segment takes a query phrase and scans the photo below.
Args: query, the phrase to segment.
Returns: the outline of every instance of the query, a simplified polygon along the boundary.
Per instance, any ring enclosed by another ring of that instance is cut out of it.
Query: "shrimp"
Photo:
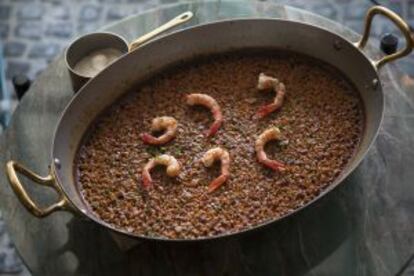
[[[264,150],[264,145],[271,140],[280,140],[281,138],[281,133],[278,127],[273,127],[266,130],[261,134],[259,136],[255,144],[255,148],[258,161],[260,163],[276,171],[284,171],[286,168],[284,164],[276,160],[269,160]]]
[[[193,93],[195,94],[190,94],[186,96],[187,104],[191,105],[202,105],[210,109],[212,113],[214,118],[214,122],[211,126],[209,130],[207,132],[207,137],[210,137],[214,135],[218,130],[223,122],[223,117],[220,106],[218,104],[216,100],[210,96],[205,94],[201,94]]]
[[[181,170],[181,167],[178,161],[172,156],[165,154],[164,154],[151,159],[144,167],[142,173],[143,186],[144,188],[148,188],[152,186],[152,178],[150,174],[151,169],[157,166],[158,165],[163,165],[167,167],[166,172],[169,177],[174,177],[178,176]]]
[[[177,129],[177,120],[172,117],[167,116],[163,116],[161,117],[157,117],[152,120],[151,129],[151,131],[160,131],[164,129],[166,129],[165,133],[158,137],[154,137],[154,136],[148,133],[145,133],[141,134],[141,138],[145,144],[158,145],[164,144],[170,141],[175,138]]]
[[[209,185],[208,189],[208,193],[210,193],[214,191],[218,188],[225,182],[226,182],[230,175],[229,172],[230,161],[230,157],[228,151],[219,147],[217,147],[209,150],[205,153],[201,160],[204,166],[209,167],[211,167],[216,160],[219,159],[221,160],[221,175],[212,181]]]
[[[258,110],[257,115],[260,119],[275,111],[281,108],[285,95],[286,92],[285,85],[278,80],[278,79],[265,75],[264,73],[260,73],[258,81],[257,88],[259,90],[266,90],[273,89],[276,93],[275,99],[272,103],[263,106]]]

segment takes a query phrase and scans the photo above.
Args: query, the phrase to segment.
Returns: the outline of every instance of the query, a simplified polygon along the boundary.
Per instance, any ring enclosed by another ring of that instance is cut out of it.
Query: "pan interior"
[[[377,75],[367,59],[347,41],[343,41],[344,47],[339,51],[332,46],[340,37],[312,26],[292,22],[273,20],[242,20],[230,22],[223,22],[197,27],[160,39],[125,57],[103,72],[95,79],[82,89],[67,108],[57,129],[53,153],[65,165],[56,173],[63,187],[76,206],[81,209],[87,210],[74,184],[73,169],[73,163],[77,149],[84,134],[95,118],[121,95],[158,72],[163,68],[170,66],[180,60],[188,60],[195,56],[232,51],[240,49],[253,48],[281,48],[308,55],[316,58],[334,66],[350,79],[360,93],[365,106],[366,121],[365,134],[362,139],[358,151],[351,162],[336,181],[337,184],[354,168],[365,152],[376,133],[381,117],[381,112],[375,109],[375,105],[382,107],[382,93],[369,89],[367,85]],[[183,48],[173,46],[179,41],[188,41]],[[211,38],[207,44],[201,38],[207,35]],[[299,35],[295,36],[289,35],[289,30]],[[261,32],[252,32],[251,29],[262,30]],[[161,53],[156,56],[150,53]],[[281,37],[285,39],[276,39]],[[96,95],[99,95],[98,101]]]

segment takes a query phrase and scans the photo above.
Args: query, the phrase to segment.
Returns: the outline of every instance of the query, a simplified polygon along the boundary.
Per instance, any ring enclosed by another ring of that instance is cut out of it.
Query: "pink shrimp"
[[[281,138],[281,133],[278,127],[273,127],[266,130],[261,134],[259,136],[255,144],[255,148],[258,161],[260,163],[276,171],[284,171],[286,168],[285,164],[282,163],[276,160],[272,160],[268,158],[264,150],[264,145],[271,140],[280,140]]]
[[[224,149],[217,147],[209,150],[205,153],[201,160],[205,167],[211,167],[216,160],[220,159],[221,161],[221,175],[212,181],[209,185],[208,189],[208,193],[210,193],[214,191],[220,187],[224,182],[226,182],[230,175],[229,173],[230,159],[229,153]]]
[[[151,159],[144,167],[142,173],[143,186],[144,188],[148,188],[152,186],[152,178],[150,174],[151,169],[158,165],[163,165],[167,167],[166,171],[167,175],[171,177],[175,177],[178,176],[181,170],[181,167],[178,161],[172,156],[165,154],[164,154]]]
[[[141,138],[145,144],[158,145],[164,144],[170,141],[175,138],[177,129],[177,121],[172,117],[167,116],[163,116],[161,117],[157,117],[152,120],[151,131],[160,131],[164,129],[166,129],[165,133],[158,137],[154,137],[154,136],[148,133],[145,133],[141,134]]]
[[[281,108],[285,95],[286,92],[285,85],[278,80],[278,79],[265,75],[264,73],[260,73],[258,81],[257,88],[259,90],[266,90],[273,89],[276,93],[275,99],[272,103],[263,106],[258,110],[257,115],[260,119],[275,111]]]
[[[210,109],[212,113],[214,118],[214,122],[211,126],[207,132],[207,137],[210,137],[214,135],[218,130],[222,124],[223,122],[223,117],[220,106],[218,104],[216,100],[210,96],[205,94],[201,94],[193,93],[195,94],[190,94],[186,96],[187,104],[191,105],[202,105]]]

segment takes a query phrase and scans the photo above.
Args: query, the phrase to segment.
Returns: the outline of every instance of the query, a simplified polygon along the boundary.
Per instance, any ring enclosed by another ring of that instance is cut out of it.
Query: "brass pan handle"
[[[138,38],[129,44],[129,52],[133,51],[144,43],[148,41],[158,35],[174,27],[184,23],[188,21],[193,17],[193,13],[190,11],[188,11],[181,14],[164,24],[152,31]]]
[[[7,162],[6,169],[6,173],[11,186],[14,192],[20,201],[23,205],[29,212],[35,216],[40,218],[45,217],[54,212],[59,210],[74,211],[74,209],[64,194],[60,186],[56,182],[52,172],[50,172],[48,176],[44,177],[38,175],[16,162],[11,160]],[[59,201],[49,206],[44,208],[40,207],[32,200],[23,186],[20,181],[18,177],[16,171],[24,175],[36,183],[40,185],[50,187],[54,189],[59,195]]]
[[[411,53],[413,49],[414,45],[414,40],[411,33],[409,25],[398,15],[392,11],[384,7],[380,6],[374,6],[368,10],[365,20],[365,26],[363,35],[360,41],[359,41],[354,45],[361,50],[365,47],[367,42],[369,38],[372,21],[375,15],[380,14],[386,17],[394,23],[399,29],[405,37],[406,43],[406,47],[399,51],[390,55],[385,56],[379,60],[372,62],[377,69],[377,70],[387,63],[403,57]]]

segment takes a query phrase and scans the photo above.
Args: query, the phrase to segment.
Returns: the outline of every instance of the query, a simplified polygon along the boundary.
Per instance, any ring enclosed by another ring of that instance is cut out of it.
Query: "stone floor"
[[[75,37],[81,34],[93,31],[106,24],[136,13],[168,3],[176,2],[176,0],[75,0],[71,1],[59,0],[0,0],[0,38],[4,48],[4,54],[6,62],[6,75],[9,91],[13,91],[10,80],[15,74],[26,74],[33,80],[68,44]],[[340,22],[361,33],[362,23],[366,10],[372,3],[368,0],[296,0],[290,1],[283,0],[274,2],[283,3],[306,9]],[[9,275],[28,275],[27,271],[19,259],[5,230],[4,224],[0,219],[0,276]],[[414,0],[380,0],[379,2],[393,9],[414,25]],[[408,59],[399,63],[400,67],[406,73],[406,82],[414,87],[414,54]],[[381,20],[378,24],[374,24],[374,35],[378,36],[383,33],[396,31],[385,20]],[[12,111],[17,102],[13,95],[10,100],[0,98],[0,112]],[[405,275],[414,275],[414,268],[409,268]]]

